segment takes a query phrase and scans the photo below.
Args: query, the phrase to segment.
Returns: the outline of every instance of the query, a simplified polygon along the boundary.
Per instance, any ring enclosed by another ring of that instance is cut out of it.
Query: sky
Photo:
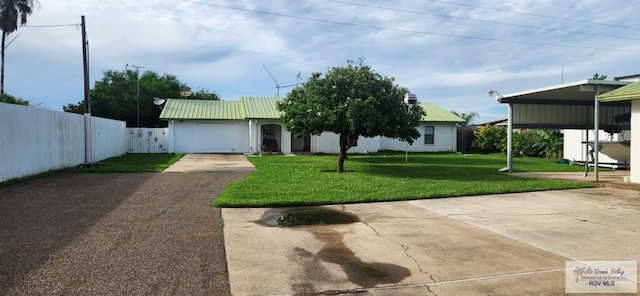
[[[477,123],[506,117],[506,108],[485,94],[491,89],[504,94],[588,79],[597,73],[615,77],[640,73],[640,26],[637,22],[640,1],[606,2],[599,0],[406,0],[391,1],[357,0],[99,0],[41,0],[25,26],[8,36],[8,40],[16,38],[6,49],[5,89],[7,93],[26,99],[39,108],[61,110],[64,105],[81,101],[83,97],[81,15],[85,15],[90,57],[90,86],[102,78],[105,70],[124,70],[126,64],[143,67],[142,71],[172,74],[195,90],[202,89],[216,93],[224,100],[236,100],[242,96],[275,96],[275,83],[263,66],[269,70],[281,86],[302,83],[314,72],[326,73],[329,68],[346,65],[348,60],[362,59],[376,71],[416,94],[420,102],[433,102],[446,109],[463,113],[478,112]],[[291,90],[291,86],[280,88],[280,98]]]

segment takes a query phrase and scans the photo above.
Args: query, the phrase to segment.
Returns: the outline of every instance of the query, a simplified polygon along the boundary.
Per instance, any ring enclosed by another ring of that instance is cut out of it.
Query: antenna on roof
[[[274,81],[276,90],[275,95],[276,98],[279,98],[279,92],[280,88],[287,87],[297,86],[298,85],[298,81],[297,80],[295,84],[281,85],[280,85],[276,79],[265,65],[265,64],[261,62],[262,65],[266,71],[272,79]],[[298,74],[298,79],[300,75],[301,74]]]
[[[186,98],[192,95],[192,92],[188,90],[185,90],[180,92],[180,96],[183,98]]]

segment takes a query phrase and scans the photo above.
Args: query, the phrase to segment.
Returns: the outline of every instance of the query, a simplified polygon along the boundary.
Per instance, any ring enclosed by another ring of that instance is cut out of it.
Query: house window
[[[424,133],[424,144],[426,145],[430,145],[434,144],[434,126],[425,126]]]

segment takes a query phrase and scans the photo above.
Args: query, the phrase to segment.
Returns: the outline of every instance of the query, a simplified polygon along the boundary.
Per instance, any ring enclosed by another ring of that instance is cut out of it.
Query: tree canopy
[[[608,76],[603,74],[595,73],[592,77],[591,79],[596,80],[605,80],[609,77]]]
[[[299,87],[292,90],[277,106],[282,115],[282,119],[286,128],[300,136],[309,135],[318,135],[324,132],[331,132],[339,135],[340,152],[338,158],[338,172],[344,172],[344,163],[348,149],[352,147],[359,136],[368,137],[382,136],[404,140],[411,143],[421,135],[417,129],[420,119],[426,112],[418,105],[407,106],[403,101],[407,89],[394,84],[394,79],[378,74],[368,66],[360,59],[357,63],[349,60],[347,66],[333,67],[325,74],[318,72],[312,74],[308,80]]]
[[[169,74],[160,75],[151,71],[144,71],[137,82],[137,72],[133,70],[106,70],[103,77],[100,81],[96,81],[94,86],[90,91],[91,111],[92,115],[107,118],[126,121],[127,125],[134,128],[137,124],[137,83],[139,83],[140,93],[139,97],[140,103],[140,127],[148,127],[165,126],[166,122],[159,122],[161,108],[153,104],[153,98],[172,98],[179,99],[181,91],[188,91],[192,90],[184,83],[180,82],[176,76]],[[203,90],[194,93],[193,99],[204,99],[219,100],[217,94]],[[76,104],[69,104],[63,107],[63,111],[84,114],[83,102],[81,101]]]
[[[21,105],[25,106],[29,106],[30,104],[31,103],[27,100],[4,93],[5,94],[0,94],[0,102],[5,103]]]

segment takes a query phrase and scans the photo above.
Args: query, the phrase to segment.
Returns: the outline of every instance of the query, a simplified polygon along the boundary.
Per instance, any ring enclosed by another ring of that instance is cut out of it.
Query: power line
[[[20,26],[21,27],[30,28],[34,28],[53,27],[78,27],[82,25],[80,24],[56,24],[52,25],[30,25]]]
[[[478,22],[525,28],[540,30],[564,32],[567,33],[588,35],[595,36],[634,40],[640,40],[640,38],[610,35],[586,32],[559,29],[517,24],[509,23],[487,20],[463,17],[430,13],[426,12],[388,7],[367,4],[336,0],[325,0],[325,1],[349,5],[385,10],[406,13],[439,17],[444,18],[455,19]]]
[[[620,25],[597,22],[593,22],[589,21],[558,17],[531,13],[510,10],[490,7],[473,5],[469,4],[459,3],[441,0],[428,0],[428,1],[441,3],[460,6],[475,8],[497,11],[518,14],[531,16],[551,19],[582,23],[604,26],[622,28],[636,30],[640,30],[640,28],[626,26]]]
[[[181,0],[181,1],[190,3],[210,6],[241,11],[256,13],[275,16],[302,20],[319,22],[340,25],[364,28],[408,33],[446,37],[467,39],[489,41],[493,41],[510,43],[557,47],[584,49],[605,50],[609,50],[633,52],[640,52],[640,49],[611,48],[582,46],[526,41],[483,37],[459,35],[451,34],[412,30],[362,24],[334,21],[316,18],[306,17],[280,13],[256,10],[217,4],[192,0]]]

